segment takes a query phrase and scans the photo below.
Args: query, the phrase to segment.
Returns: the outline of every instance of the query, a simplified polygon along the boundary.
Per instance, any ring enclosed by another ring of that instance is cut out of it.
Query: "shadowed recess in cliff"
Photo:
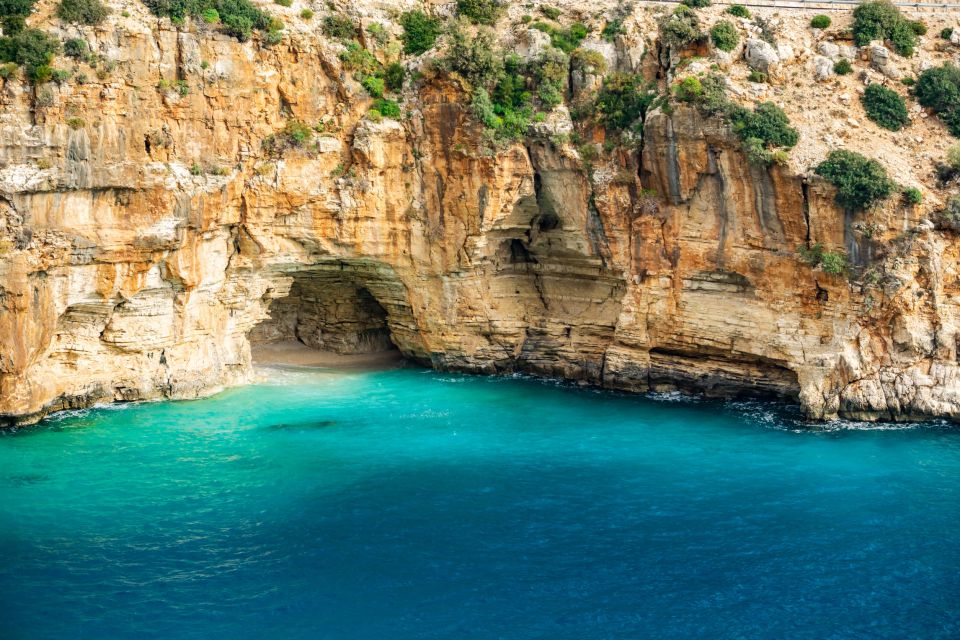
[[[271,298],[267,317],[254,327],[249,336],[251,343],[258,344],[290,340],[295,340],[315,349],[345,354],[374,353],[398,348],[408,355],[419,356],[421,351],[405,288],[391,271],[370,263],[353,263],[339,262],[315,265],[281,276],[277,286],[267,292],[266,297]]]

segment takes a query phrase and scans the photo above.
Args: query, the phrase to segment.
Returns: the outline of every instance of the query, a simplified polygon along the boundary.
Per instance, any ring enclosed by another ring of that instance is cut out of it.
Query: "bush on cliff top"
[[[862,3],[853,12],[854,22],[852,30],[856,46],[866,46],[873,40],[884,40],[889,42],[897,52],[904,56],[912,56],[916,42],[916,33],[910,21],[903,17],[898,8],[888,0],[877,0]]]
[[[109,13],[109,9],[99,0],[61,0],[57,10],[57,16],[61,19],[67,22],[88,25],[95,25],[99,24],[106,18]]]
[[[256,7],[250,0],[143,0],[147,7],[156,15],[170,18],[174,20],[182,20],[189,16],[201,18],[204,12],[211,9],[215,10],[220,17],[222,31],[242,41],[248,40],[254,29],[267,30],[271,23],[270,16]]]
[[[882,165],[857,153],[846,150],[836,150],[830,152],[826,160],[816,167],[815,172],[829,181],[837,188],[836,199],[837,203],[849,209],[861,209],[866,208],[888,197],[893,193],[895,186]]]
[[[700,22],[697,16],[689,7],[681,4],[671,15],[660,21],[658,26],[660,39],[663,44],[675,48],[682,48],[703,37],[700,27]]]
[[[38,84],[47,80],[52,76],[52,70],[49,66],[55,56],[60,50],[60,44],[58,40],[37,29],[26,29],[13,36],[0,38],[0,62],[11,62],[24,67],[27,77],[34,83]]]

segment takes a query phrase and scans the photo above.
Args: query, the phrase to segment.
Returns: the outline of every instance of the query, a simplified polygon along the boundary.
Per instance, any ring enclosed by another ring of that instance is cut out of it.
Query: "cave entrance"
[[[337,268],[318,268],[298,272],[287,277],[292,278],[267,293],[269,301],[268,316],[252,329],[249,336],[252,345],[296,341],[313,349],[341,354],[369,354],[398,350],[391,327],[392,320],[390,311],[389,292],[384,283],[371,281],[361,273],[341,266]]]

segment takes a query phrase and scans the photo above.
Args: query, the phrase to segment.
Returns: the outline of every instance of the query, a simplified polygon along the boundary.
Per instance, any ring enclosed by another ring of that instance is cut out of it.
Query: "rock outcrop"
[[[116,66],[108,77],[53,86],[51,104],[38,107],[34,90],[14,79],[2,81],[0,119],[0,419],[12,424],[35,421],[51,411],[103,402],[196,397],[251,379],[250,342],[294,337],[316,348],[361,352],[394,343],[406,356],[433,367],[487,373],[521,371],[632,391],[683,389],[719,396],[775,396],[798,401],[810,417],[896,420],[960,415],[958,239],[923,224],[921,209],[894,202],[868,212],[847,212],[835,205],[832,186],[792,166],[752,166],[728,126],[685,105],[648,114],[638,146],[605,153],[588,162],[560,131],[570,130],[566,114],[522,143],[488,148],[458,83],[421,60],[406,62],[422,74],[405,89],[402,120],[366,118],[370,102],[337,57],[342,47],[314,33],[293,30],[274,46],[176,27],[139,9],[83,35]],[[844,246],[864,276],[856,282],[815,269],[798,258],[797,246]],[[631,69],[657,75],[655,52],[639,56],[639,28],[610,45],[594,45]],[[267,151],[263,141],[293,120],[317,125],[310,146]],[[747,43],[751,65],[769,70],[778,53]],[[543,46],[542,37],[524,37],[525,47]],[[583,75],[577,88],[598,84]]]

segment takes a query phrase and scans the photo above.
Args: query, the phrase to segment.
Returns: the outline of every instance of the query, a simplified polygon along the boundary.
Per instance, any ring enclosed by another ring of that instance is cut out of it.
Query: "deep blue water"
[[[0,437],[0,638],[335,638],[339,639],[476,638],[544,639],[643,638],[960,638],[960,429],[939,425],[811,431],[769,405],[670,401],[615,395],[525,380],[470,377],[408,369],[357,373],[274,370],[267,382],[193,402],[145,404],[85,412]]]

